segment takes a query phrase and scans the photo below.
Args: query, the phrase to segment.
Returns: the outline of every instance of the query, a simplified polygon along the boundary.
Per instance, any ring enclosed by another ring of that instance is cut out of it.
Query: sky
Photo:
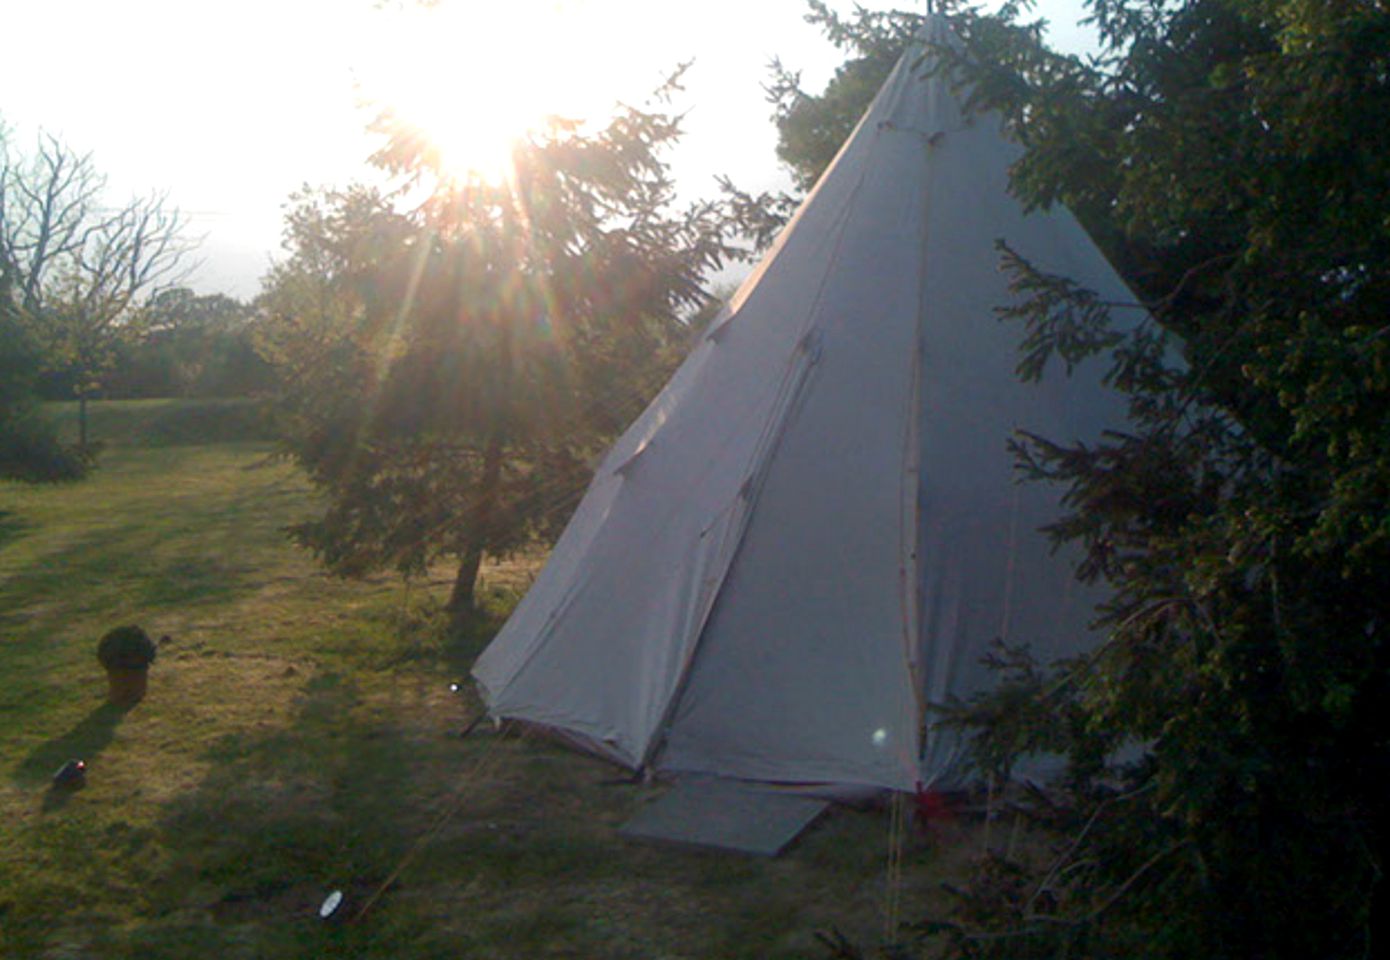
[[[446,0],[437,12],[393,0],[7,0],[0,46],[0,113],[13,153],[28,153],[41,129],[91,157],[108,179],[110,203],[158,190],[187,215],[190,234],[202,240],[189,284],[199,290],[250,298],[279,249],[284,204],[299,187],[341,185],[373,177],[367,161],[377,143],[365,128],[374,113],[363,102],[388,102],[436,132],[460,158],[486,163],[506,124],[523,115],[601,116],[616,100],[640,104],[677,63],[694,60],[674,107],[686,112],[685,135],[670,161],[678,187],[688,199],[713,194],[718,174],[752,191],[787,185],[774,153],[776,137],[762,88],[773,56],[803,73],[803,87],[819,90],[842,58],[804,18],[805,0]],[[1087,49],[1080,0],[1039,0],[1034,13],[1051,21],[1053,44],[1067,50]],[[926,2],[860,0],[869,9],[915,9]],[[851,0],[831,0],[831,7],[849,13]]]

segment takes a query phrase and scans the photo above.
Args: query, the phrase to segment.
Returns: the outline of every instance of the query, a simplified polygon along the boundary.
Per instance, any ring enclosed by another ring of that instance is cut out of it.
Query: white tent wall
[[[904,477],[917,443],[910,429],[917,403],[914,376],[918,351],[927,145],[923,136],[890,128],[911,125],[916,80],[905,61],[886,82],[868,122],[827,174],[826,189],[807,205],[836,203],[830,247],[810,282],[817,294],[809,309],[810,365],[801,396],[783,423],[753,508],[752,518],[706,630],[659,765],[667,768],[773,781],[804,781],[910,787],[916,779],[918,707],[907,665],[914,643],[905,623],[904,546],[910,551],[912,484]],[[757,294],[774,279],[764,277],[732,322],[729,347],[744,330],[785,321],[765,309]]]
[[[1099,385],[1097,364],[1025,385],[1014,374],[1021,331],[993,313],[1012,299],[994,242],[1001,238],[1038,264],[1121,302],[1133,299],[1072,217],[1061,209],[1027,215],[1007,191],[1007,168],[1018,154],[991,117],[965,121],[944,78],[923,79],[918,50],[905,55],[852,137],[773,249],[659,396],[609,453],[541,576],[474,669],[492,714],[551,726],[624,764],[748,779],[904,789],[949,781],[960,770],[957,738],[928,729],[929,705],[986,688],[995,680],[978,662],[996,637],[1029,642],[1042,659],[1077,652],[1094,641],[1086,626],[1096,597],[1076,585],[1066,558],[1053,556],[1039,527],[1057,517],[1059,490],[1018,481],[1006,443],[1019,427],[1062,441],[1091,437],[1124,421],[1120,401]],[[948,40],[943,20],[930,18],[929,40]]]
[[[812,355],[805,337],[859,177],[837,162],[659,395],[610,450],[540,576],[472,670],[492,714],[558,728],[629,767],[645,763],[670,712],[674,691],[688,670],[697,641],[741,537],[757,475],[810,366]],[[868,148],[864,140],[851,136],[838,161]]]
[[[921,657],[926,701],[933,705],[989,688],[999,680],[980,660],[994,639],[1027,644],[1042,663],[1082,652],[1097,640],[1088,628],[1102,593],[1075,580],[1073,551],[1055,552],[1040,528],[1059,517],[1059,487],[1021,482],[1005,443],[1021,429],[1061,443],[1098,439],[1105,429],[1125,426],[1123,399],[1100,383],[1104,362],[1092,359],[1067,376],[1058,362],[1036,383],[1022,383],[1016,374],[1023,326],[998,319],[994,309],[1014,301],[995,245],[1000,239],[1044,271],[1069,278],[1115,305],[1116,323],[1138,323],[1144,315],[1134,298],[1071,214],[1061,206],[1029,214],[1007,193],[1009,168],[1022,152],[1006,139],[995,116],[964,123],[946,85],[937,82],[930,100],[935,103],[926,236],[922,379],[918,529]],[[952,781],[959,772],[960,738],[929,725],[921,763],[924,782]]]

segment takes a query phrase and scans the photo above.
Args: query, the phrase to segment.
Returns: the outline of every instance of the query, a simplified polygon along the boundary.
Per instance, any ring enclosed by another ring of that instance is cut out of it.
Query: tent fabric
[[[986,689],[995,679],[980,660],[997,638],[1026,643],[1043,660],[1073,654],[1096,642],[1087,622],[1098,596],[1075,582],[1066,554],[1055,554],[1039,529],[1059,515],[1059,489],[1019,482],[1006,444],[1020,428],[1063,442],[1092,438],[1125,422],[1122,402],[1100,384],[1098,363],[1024,385],[1015,374],[1021,330],[994,313],[1012,300],[995,241],[1002,240],[1042,269],[1068,277],[1115,303],[1135,300],[1079,225],[1064,208],[1027,212],[1008,192],[1008,168],[1019,154],[994,117],[965,117],[946,77],[927,75],[920,46],[904,56],[839,154],[770,251],[663,390],[608,454],[540,577],[473,669],[491,714],[550,726],[626,766],[754,780],[909,789],[952,782],[961,774],[962,743],[937,723],[933,706]],[[926,40],[952,42],[943,18],[931,17]]]
[[[685,778],[663,796],[644,805],[620,829],[627,837],[728,850],[768,857],[776,856],[818,817],[829,806],[828,800],[722,778]]]

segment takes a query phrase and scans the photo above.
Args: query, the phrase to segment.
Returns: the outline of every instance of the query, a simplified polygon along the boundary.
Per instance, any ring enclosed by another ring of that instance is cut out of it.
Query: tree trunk
[[[455,623],[476,612],[475,585],[490,532],[489,528],[496,505],[505,446],[500,431],[492,435],[485,450],[483,468],[479,481],[477,499],[469,521],[469,546],[462,552],[460,566],[446,607]]]
[[[457,621],[476,611],[475,586],[484,551],[479,547],[473,547],[463,555],[449,598],[447,609],[453,619]]]
[[[87,399],[87,393],[84,391],[78,395],[79,403],[79,449],[85,451],[88,445]]]

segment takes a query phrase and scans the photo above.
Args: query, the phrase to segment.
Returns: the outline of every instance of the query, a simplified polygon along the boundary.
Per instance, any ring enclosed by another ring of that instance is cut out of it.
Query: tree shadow
[[[31,526],[12,511],[0,509],[0,548],[4,547],[10,542],[17,539]]]
[[[165,869],[144,886],[151,916],[129,932],[132,954],[154,958],[185,955],[189,938],[227,949],[231,931],[255,928],[259,957],[337,954],[319,940],[346,935],[310,921],[330,889],[342,889],[355,910],[377,889],[425,828],[419,810],[406,800],[417,789],[440,789],[418,783],[422,774],[458,760],[459,742],[438,738],[416,741],[394,726],[360,716],[361,693],[351,680],[329,672],[315,677],[305,685],[294,720],[285,728],[227,735],[205,752],[211,767],[196,791],[168,803],[157,828],[168,857]],[[380,935],[364,930],[345,954],[355,956],[365,949],[358,941]],[[202,911],[203,920],[188,920],[190,908]]]
[[[14,769],[13,778],[19,785],[32,787],[48,781],[61,765],[71,759],[80,759],[90,764],[114,739],[116,728],[132,708],[106,703],[95,709],[67,733],[43,743],[30,752]],[[45,798],[44,809],[62,805],[70,792],[53,792],[51,798]]]
[[[56,623],[97,613],[118,604],[149,611],[186,609],[193,604],[205,606],[228,602],[251,593],[261,585],[254,563],[239,560],[235,546],[202,539],[207,530],[216,531],[216,517],[209,519],[204,512],[181,523],[135,521],[121,526],[94,530],[46,556],[42,562],[23,567],[0,584],[0,625],[11,625],[31,636],[43,636]],[[236,515],[230,507],[224,514]],[[0,545],[5,533],[0,527]]]
[[[443,638],[442,659],[452,674],[460,678],[458,683],[468,686],[472,686],[468,679],[473,663],[495,636],[505,622],[506,617],[486,608],[457,617],[443,627]]]

